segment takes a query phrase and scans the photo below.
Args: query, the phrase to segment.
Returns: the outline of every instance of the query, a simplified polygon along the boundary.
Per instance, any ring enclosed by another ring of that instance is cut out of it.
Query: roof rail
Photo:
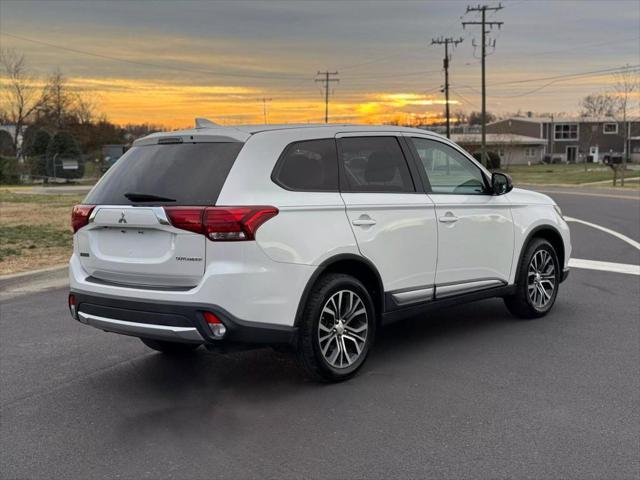
[[[197,129],[218,127],[219,125],[212,121],[205,118],[200,117],[196,117],[195,120],[195,128]]]

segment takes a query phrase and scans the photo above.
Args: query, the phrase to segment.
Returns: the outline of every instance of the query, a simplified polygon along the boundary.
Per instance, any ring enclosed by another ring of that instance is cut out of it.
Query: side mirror
[[[497,172],[493,172],[491,179],[491,185],[492,191],[494,195],[502,195],[510,192],[513,188],[512,178],[508,174]]]

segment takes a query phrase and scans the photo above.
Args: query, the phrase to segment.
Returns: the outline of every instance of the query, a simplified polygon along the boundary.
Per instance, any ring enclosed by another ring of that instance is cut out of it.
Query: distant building
[[[532,164],[539,163],[542,159],[544,152],[546,141],[538,137],[522,135],[510,133],[488,133],[486,137],[487,150],[497,153],[500,156],[502,165],[525,164],[531,163]],[[451,140],[455,142],[472,154],[477,153],[481,151],[481,134],[477,133],[467,133],[457,134],[455,133],[451,135]]]
[[[545,140],[541,153],[556,162],[582,162],[587,161],[602,162],[605,156],[621,156],[628,150],[631,154],[631,160],[640,161],[640,120],[636,118],[632,119],[624,124],[610,117],[598,118],[575,117],[571,118],[531,117],[513,117],[493,122],[487,126],[487,133],[492,134],[512,134]],[[623,128],[627,128],[629,141],[625,149]]]

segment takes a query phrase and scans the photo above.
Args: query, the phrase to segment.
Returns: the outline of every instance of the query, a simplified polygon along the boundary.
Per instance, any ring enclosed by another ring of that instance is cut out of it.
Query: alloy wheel
[[[556,275],[554,262],[550,252],[541,249],[535,252],[529,264],[527,281],[529,298],[534,306],[538,309],[544,309],[552,299],[556,286]]]
[[[354,292],[350,290],[342,290],[333,294],[325,303],[321,312],[318,327],[318,339],[321,353],[328,364],[335,368],[347,368],[354,364],[360,357],[366,345],[368,330],[368,317],[365,305],[361,298]]]

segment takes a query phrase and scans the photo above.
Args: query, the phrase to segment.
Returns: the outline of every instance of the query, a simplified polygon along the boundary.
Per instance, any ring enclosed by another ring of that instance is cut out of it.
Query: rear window
[[[244,143],[237,142],[228,143],[207,143],[154,145],[133,147],[115,163],[85,199],[85,203],[94,204],[129,205],[133,204],[214,205],[230,170]],[[131,200],[124,196],[133,193],[176,200],[174,201],[156,201],[144,202]]]

